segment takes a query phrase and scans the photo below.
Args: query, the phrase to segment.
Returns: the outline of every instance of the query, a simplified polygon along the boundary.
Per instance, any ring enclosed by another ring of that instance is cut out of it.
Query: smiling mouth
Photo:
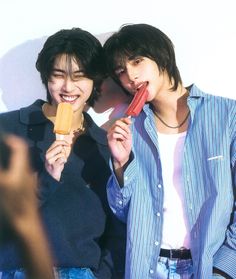
[[[75,96],[63,95],[61,94],[60,96],[64,102],[67,102],[72,103],[79,98],[79,96]]]

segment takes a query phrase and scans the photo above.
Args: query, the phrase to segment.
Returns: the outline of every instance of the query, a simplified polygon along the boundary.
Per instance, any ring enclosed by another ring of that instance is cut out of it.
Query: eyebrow
[[[131,61],[136,59],[143,56],[139,55],[134,54],[136,55],[127,56],[127,61]],[[119,64],[120,65],[116,65],[116,68],[115,66],[114,71],[116,71],[120,69],[124,69],[125,67],[125,65]]]
[[[130,61],[140,58],[145,57],[143,55],[139,55],[135,54],[136,55],[132,55],[128,57],[129,62]]]
[[[68,73],[66,71],[61,69],[55,68],[54,67],[52,71],[54,72],[57,71],[55,72]],[[77,70],[75,71],[71,72],[73,73],[84,73],[84,71],[82,70]]]
[[[53,73],[55,71],[65,73],[65,71],[57,68],[53,68],[52,71],[53,69]]]
[[[132,55],[128,57],[129,62],[130,61],[135,59],[140,56],[135,55]]]

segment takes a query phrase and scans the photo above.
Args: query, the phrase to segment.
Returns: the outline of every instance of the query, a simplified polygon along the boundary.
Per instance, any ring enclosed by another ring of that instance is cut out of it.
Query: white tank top
[[[164,218],[161,247],[167,249],[178,249],[182,247],[190,248],[190,238],[188,230],[187,221],[184,210],[184,202],[182,188],[183,190],[182,173],[182,169],[183,149],[186,135],[186,131],[182,133],[174,134],[164,134],[158,133],[159,148],[162,167],[162,172],[164,191],[164,206],[163,210]]]

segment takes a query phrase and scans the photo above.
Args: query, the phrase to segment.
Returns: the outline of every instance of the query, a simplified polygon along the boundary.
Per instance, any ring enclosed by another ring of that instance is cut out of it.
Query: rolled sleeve
[[[236,251],[230,248],[225,245],[223,245],[217,252],[214,257],[214,267],[215,267],[229,275],[230,277],[235,278],[236,278],[236,264],[235,266],[236,260]]]

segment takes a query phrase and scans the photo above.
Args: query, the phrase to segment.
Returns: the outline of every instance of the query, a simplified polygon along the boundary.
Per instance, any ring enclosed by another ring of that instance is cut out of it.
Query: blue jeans
[[[96,279],[92,272],[89,268],[54,268],[55,278],[58,279]],[[11,271],[6,271],[2,272],[2,275],[0,272],[0,279],[26,279],[26,277],[25,272],[21,269],[17,270]]]
[[[158,279],[195,279],[193,275],[193,271],[192,260],[171,259],[163,257],[159,257],[157,268]],[[212,279],[223,279],[224,277],[220,275],[216,274],[212,274]]]
[[[57,277],[55,278],[62,279],[96,279],[92,272],[89,268],[55,268],[55,272],[57,275]]]
[[[164,257],[159,257],[158,261],[157,268],[158,279],[193,279],[193,267],[192,260],[190,259],[186,260],[176,259],[171,259]]]

